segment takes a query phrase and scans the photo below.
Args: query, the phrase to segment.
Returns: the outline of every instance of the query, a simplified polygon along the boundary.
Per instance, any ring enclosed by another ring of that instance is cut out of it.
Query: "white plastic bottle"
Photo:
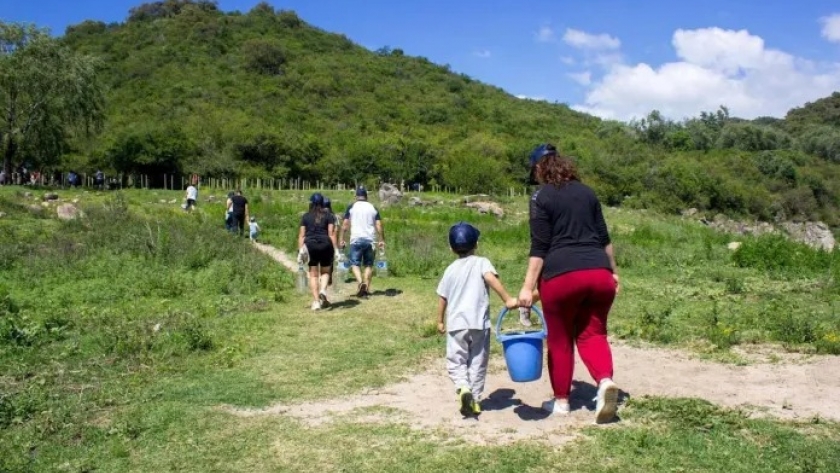
[[[386,257],[384,248],[380,248],[377,259],[375,263],[377,275],[379,277],[388,277],[389,273],[388,262]]]

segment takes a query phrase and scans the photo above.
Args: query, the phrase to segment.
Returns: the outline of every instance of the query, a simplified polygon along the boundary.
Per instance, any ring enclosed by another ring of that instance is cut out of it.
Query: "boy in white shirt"
[[[449,245],[459,258],[447,267],[437,289],[439,297],[438,322],[438,331],[447,334],[447,368],[459,398],[461,414],[466,417],[476,416],[481,413],[480,402],[484,388],[489,355],[490,329],[489,298],[488,286],[502,298],[506,307],[512,309],[518,306],[518,300],[510,296],[498,278],[496,270],[488,259],[474,255],[480,233],[476,228],[466,222],[460,222],[449,229]]]
[[[251,241],[256,241],[260,230],[258,223],[256,221],[255,217],[251,216],[249,223],[249,237]]]

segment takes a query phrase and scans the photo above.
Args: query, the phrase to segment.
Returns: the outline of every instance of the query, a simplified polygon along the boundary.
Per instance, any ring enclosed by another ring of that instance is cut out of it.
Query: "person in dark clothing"
[[[553,145],[541,145],[531,155],[532,175],[540,186],[530,198],[529,222],[531,238],[528,269],[519,297],[520,306],[530,307],[534,301],[533,290],[538,288],[547,327],[548,367],[554,398],[544,403],[542,408],[552,414],[565,414],[569,412],[569,398],[573,375],[575,345],[588,370],[597,383],[596,423],[605,423],[615,419],[619,389],[613,381],[613,361],[607,337],[607,318],[618,289],[618,278],[612,244],[603,215],[601,205],[593,190],[579,180],[575,166],[570,158],[559,155]]]
[[[308,212],[304,214],[301,220],[298,239],[298,245],[301,251],[309,254],[309,286],[313,295],[312,310],[318,310],[330,304],[325,293],[329,282],[333,264],[336,245],[336,237],[333,214],[324,206],[324,196],[319,193],[314,193],[310,198],[310,207]]]
[[[239,236],[245,236],[244,227],[245,229],[245,222],[248,221],[249,213],[248,200],[242,194],[242,190],[236,190],[230,199],[231,205],[230,204],[232,222],[231,231],[236,232],[238,228]]]

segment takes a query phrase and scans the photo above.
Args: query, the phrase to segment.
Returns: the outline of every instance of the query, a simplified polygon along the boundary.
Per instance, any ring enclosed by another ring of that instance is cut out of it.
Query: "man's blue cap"
[[[457,223],[450,228],[449,233],[449,243],[451,248],[456,251],[467,251],[476,247],[480,235],[480,231],[470,224],[462,221]]]
[[[547,144],[542,144],[535,148],[530,155],[530,166],[533,168],[541,158],[550,155],[557,155],[557,151],[555,146],[551,144],[545,143]]]
[[[366,189],[362,186],[361,186],[356,189],[355,195],[359,197],[367,197],[367,193]]]

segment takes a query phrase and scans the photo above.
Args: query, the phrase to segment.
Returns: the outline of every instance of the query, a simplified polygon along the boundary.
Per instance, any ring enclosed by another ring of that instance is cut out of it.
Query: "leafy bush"
[[[733,255],[733,260],[737,266],[753,268],[784,275],[795,276],[805,273],[828,272],[837,259],[836,252],[831,253],[809,247],[804,244],[792,241],[784,236],[776,234],[771,234],[745,240],[742,245]]]

